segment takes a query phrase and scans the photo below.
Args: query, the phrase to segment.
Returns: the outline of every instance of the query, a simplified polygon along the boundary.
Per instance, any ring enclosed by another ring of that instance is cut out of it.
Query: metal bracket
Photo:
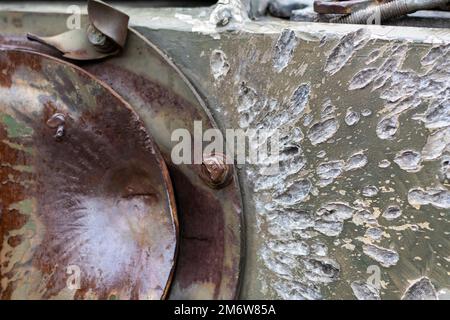
[[[127,40],[129,16],[108,5],[101,1],[95,0],[88,0],[88,14],[90,23],[84,28],[72,30],[50,37],[43,37],[28,33],[27,36],[29,40],[36,41],[55,48],[63,53],[64,57],[74,60],[95,60],[118,54],[125,44]]]

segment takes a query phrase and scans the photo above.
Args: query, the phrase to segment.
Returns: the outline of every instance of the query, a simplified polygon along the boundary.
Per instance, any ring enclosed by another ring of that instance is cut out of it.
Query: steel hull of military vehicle
[[[450,300],[450,1],[367,0],[359,1],[245,0],[139,3],[89,1],[85,2],[1,2],[0,13],[0,299],[162,299],[411,300]],[[181,305],[178,314],[203,314],[205,309]]]

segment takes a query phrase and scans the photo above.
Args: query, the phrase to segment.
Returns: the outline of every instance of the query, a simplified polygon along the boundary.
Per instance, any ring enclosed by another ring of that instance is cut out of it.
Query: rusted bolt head
[[[226,7],[225,7],[218,11],[217,16],[217,20],[216,25],[220,27],[221,26],[225,26],[229,23],[232,18],[232,14],[230,8]]]
[[[202,164],[200,177],[211,187],[217,189],[223,188],[231,182],[233,175],[233,167],[231,163],[227,161],[227,157],[223,154],[204,155]]]
[[[90,43],[97,46],[101,46],[105,45],[106,41],[107,41],[107,37],[93,26],[94,25],[89,25],[87,31],[88,38]]]
[[[96,47],[97,50],[103,52],[108,52],[112,51],[116,49],[116,44],[104,34],[93,26],[94,25],[89,25],[87,29],[87,34],[89,42]]]

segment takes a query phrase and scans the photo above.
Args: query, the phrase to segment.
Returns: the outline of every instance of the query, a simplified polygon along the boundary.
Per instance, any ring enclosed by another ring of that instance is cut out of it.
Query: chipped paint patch
[[[408,193],[408,201],[410,205],[418,209],[423,205],[431,205],[437,208],[446,209],[450,208],[450,192],[446,189],[438,189],[432,188],[426,189],[420,188],[411,189]]]
[[[292,58],[294,50],[297,46],[298,41],[296,35],[294,31],[289,29],[284,29],[277,40],[274,48],[273,59],[273,66],[276,71],[279,72],[286,68]]]
[[[368,256],[376,261],[385,267],[390,267],[396,265],[399,259],[399,255],[396,251],[389,249],[383,248],[375,245],[369,244],[363,246],[363,252]]]
[[[373,286],[365,282],[361,281],[356,281],[351,283],[351,287],[355,296],[358,300],[381,300],[379,290]]]
[[[351,58],[355,52],[364,46],[368,39],[366,32],[363,28],[357,31],[350,33],[342,37],[336,46],[331,52],[328,57],[325,66],[325,71],[332,75],[340,71]]]
[[[436,290],[434,286],[428,277],[423,277],[418,279],[411,283],[411,284],[406,290],[401,300],[437,300],[437,294]]]
[[[336,118],[332,117],[333,118],[328,118],[320,121],[313,124],[309,130],[307,135],[312,145],[316,145],[325,142],[330,139],[335,135],[339,128],[339,123]]]
[[[8,137],[12,139],[31,136],[33,133],[33,129],[19,122],[11,116],[7,114],[0,113],[0,121],[5,127],[7,131]]]
[[[211,72],[215,80],[220,80],[224,78],[228,73],[230,67],[227,56],[226,55],[223,51],[219,50],[213,50],[210,57],[210,64]]]

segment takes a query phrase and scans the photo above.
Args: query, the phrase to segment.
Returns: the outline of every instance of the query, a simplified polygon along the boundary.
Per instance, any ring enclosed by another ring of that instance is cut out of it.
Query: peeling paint
[[[211,72],[215,80],[218,80],[224,78],[227,74],[230,68],[227,57],[223,51],[219,50],[214,50],[211,54],[210,61]]]
[[[383,266],[386,267],[390,267],[396,265],[399,259],[399,255],[396,251],[384,248],[374,245],[364,245],[363,248],[363,252],[371,258],[378,262]]]
[[[294,31],[289,29],[286,29],[282,31],[275,45],[273,59],[273,66],[276,71],[279,72],[286,68],[292,57],[294,51],[297,45],[297,38]]]

